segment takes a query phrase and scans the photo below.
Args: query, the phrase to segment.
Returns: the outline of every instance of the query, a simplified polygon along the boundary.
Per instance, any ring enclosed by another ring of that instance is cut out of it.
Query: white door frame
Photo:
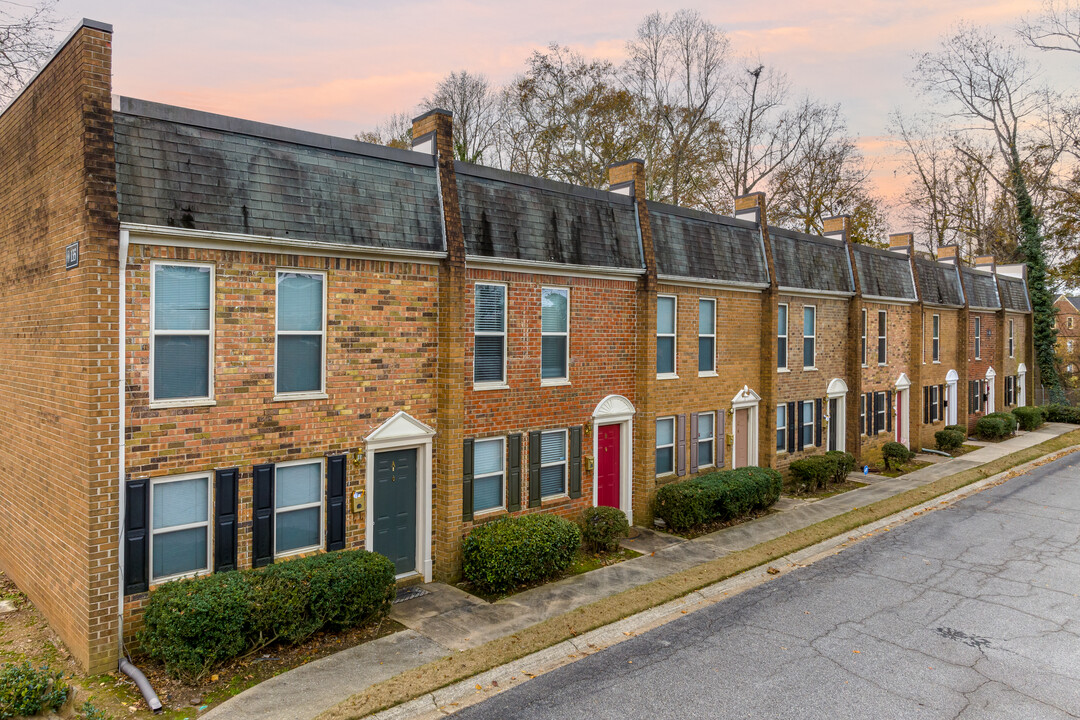
[[[633,525],[632,498],[633,460],[633,418],[636,412],[631,402],[621,395],[608,395],[596,407],[592,415],[593,455],[593,481],[592,504],[596,507],[598,498],[597,486],[598,478],[598,430],[600,425],[620,424],[620,508],[627,517],[629,523]]]
[[[826,396],[828,400],[837,399],[837,418],[832,418],[828,411],[828,402],[826,406],[826,413],[829,431],[834,427],[834,423],[838,423],[837,436],[837,451],[846,451],[846,396],[848,392],[848,387],[843,379],[835,377],[828,385]],[[828,448],[828,434],[826,434],[825,443]]]
[[[896,441],[901,443],[910,449],[910,387],[911,383],[905,372],[901,373],[895,384],[896,404],[902,411],[901,416],[896,418]]]
[[[375,453],[384,451],[416,449],[417,453],[416,478],[417,485],[416,500],[416,549],[415,554],[417,566],[414,571],[400,574],[398,578],[421,575],[426,583],[432,581],[432,547],[431,543],[432,511],[432,440],[435,434],[435,430],[404,412],[400,411],[364,438],[366,466],[365,493],[367,500],[365,508],[365,549],[373,552],[374,488]]]
[[[1026,406],[1026,379],[1027,369],[1024,363],[1020,363],[1017,369],[1018,380],[1017,399],[1017,406]]]
[[[959,377],[957,372],[953,369],[949,369],[946,378],[947,410],[946,415],[946,425],[956,425],[958,421],[957,405],[958,397],[957,389]]]
[[[995,412],[995,398],[996,400],[995,385],[996,372],[991,365],[988,369],[985,376],[988,386],[988,399],[984,414],[987,414]]]
[[[758,432],[760,396],[746,385],[734,396],[731,402],[732,419],[731,423],[733,439],[732,444],[732,469],[737,469],[737,447],[741,440],[738,434],[737,422],[735,420],[735,411],[742,409],[749,409],[748,428],[748,437],[744,440],[747,444],[747,460],[748,466],[757,466],[759,462],[759,451]]]

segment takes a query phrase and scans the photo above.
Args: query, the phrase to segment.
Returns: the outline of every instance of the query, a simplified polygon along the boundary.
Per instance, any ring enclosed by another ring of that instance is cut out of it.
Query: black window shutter
[[[677,475],[682,476],[686,474],[686,414],[680,414],[678,417],[677,454]]]
[[[569,442],[570,446],[569,463],[569,485],[568,494],[570,498],[580,498],[582,493],[582,426],[569,427]]]
[[[893,430],[893,390],[888,390],[886,396],[887,399],[886,404],[886,431],[891,433]]]
[[[253,546],[252,555],[253,567],[261,567],[272,563],[274,551],[273,532],[274,490],[274,467],[271,463],[253,466],[253,515],[252,530]]]
[[[822,434],[823,416],[822,399],[817,397],[814,401],[815,405],[815,445],[819,447],[822,445]]]
[[[539,507],[541,503],[540,469],[541,467],[541,433],[538,431],[532,431],[529,435],[529,507]]]
[[[518,433],[508,436],[508,485],[507,489],[508,509],[511,512],[521,511],[521,455],[522,435]]]
[[[698,420],[699,414],[695,412],[690,414],[690,457],[689,461],[691,473],[695,473],[699,470],[698,457]]]
[[[716,410],[716,420],[714,432],[715,454],[716,459],[715,462],[717,468],[723,468],[725,464],[726,434],[725,424],[726,414],[723,409]]]
[[[795,452],[797,444],[796,429],[798,426],[795,416],[797,406],[795,402],[789,402],[787,405],[786,419],[787,423],[787,448],[789,453]]]
[[[945,384],[938,385],[939,389],[937,407],[938,411],[936,419],[941,420],[945,418],[945,414],[944,410],[947,404],[945,392]]]
[[[149,568],[148,564],[149,536],[149,488],[147,479],[131,480],[126,483],[126,512],[124,534],[124,594],[146,592],[149,587]]]
[[[238,474],[238,468],[217,469],[215,473],[214,538],[214,572],[237,570]]]
[[[930,405],[930,386],[924,386],[923,411],[923,424],[930,424],[931,420]]]
[[[474,439],[464,439],[463,444],[462,467],[462,519],[466,522],[471,522],[473,518],[473,487],[474,465]]]
[[[346,497],[347,455],[342,454],[327,457],[327,516],[326,551],[333,551],[346,549]]]
[[[971,413],[977,411],[976,400],[976,387],[977,381],[969,381],[969,407],[968,412]]]
[[[797,449],[800,451],[804,449],[803,426],[803,415],[804,401],[797,401],[797,412],[795,425],[797,436]]]

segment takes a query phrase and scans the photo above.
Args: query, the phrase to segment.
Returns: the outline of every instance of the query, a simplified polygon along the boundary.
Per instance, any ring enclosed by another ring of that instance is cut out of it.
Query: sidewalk
[[[862,488],[812,502],[784,505],[774,514],[691,540],[648,531],[622,544],[645,554],[640,557],[529,590],[492,604],[440,582],[423,586],[428,594],[395,605],[390,616],[410,629],[310,663],[254,686],[201,716],[210,719],[238,717],[261,719],[312,718],[367,687],[442,656],[479,645],[636,586],[676,573],[735,551],[751,547],[821,521],[994,460],[1076,429],[1073,425],[1050,424],[996,444],[989,444],[958,458],[938,462],[898,478],[881,478]]]

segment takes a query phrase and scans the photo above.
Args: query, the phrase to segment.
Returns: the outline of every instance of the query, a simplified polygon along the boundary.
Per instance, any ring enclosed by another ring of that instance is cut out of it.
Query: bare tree
[[[1020,21],[1018,32],[1023,41],[1032,47],[1046,51],[1055,50],[1080,53],[1080,3],[1075,0],[1044,0],[1042,11],[1032,19],[1025,18]]]
[[[465,70],[452,72],[437,85],[433,94],[421,101],[421,109],[426,110],[437,108],[449,110],[453,115],[453,129],[457,159],[473,163],[480,163],[494,155],[498,120],[497,109],[499,98],[484,75],[472,74]]]
[[[356,135],[356,140],[403,149],[411,149],[412,127],[412,113],[403,111],[395,113],[379,124],[372,130],[362,132]]]
[[[50,55],[55,44],[55,34],[61,21],[55,14],[56,0],[40,0],[32,5],[0,0],[0,107],[4,106],[13,99],[33,74]]]

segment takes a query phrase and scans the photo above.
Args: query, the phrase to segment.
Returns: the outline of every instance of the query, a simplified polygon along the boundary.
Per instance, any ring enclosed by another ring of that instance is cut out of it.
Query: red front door
[[[617,424],[601,425],[598,429],[597,486],[597,505],[620,508],[620,469],[621,457],[620,446],[621,426]]]

